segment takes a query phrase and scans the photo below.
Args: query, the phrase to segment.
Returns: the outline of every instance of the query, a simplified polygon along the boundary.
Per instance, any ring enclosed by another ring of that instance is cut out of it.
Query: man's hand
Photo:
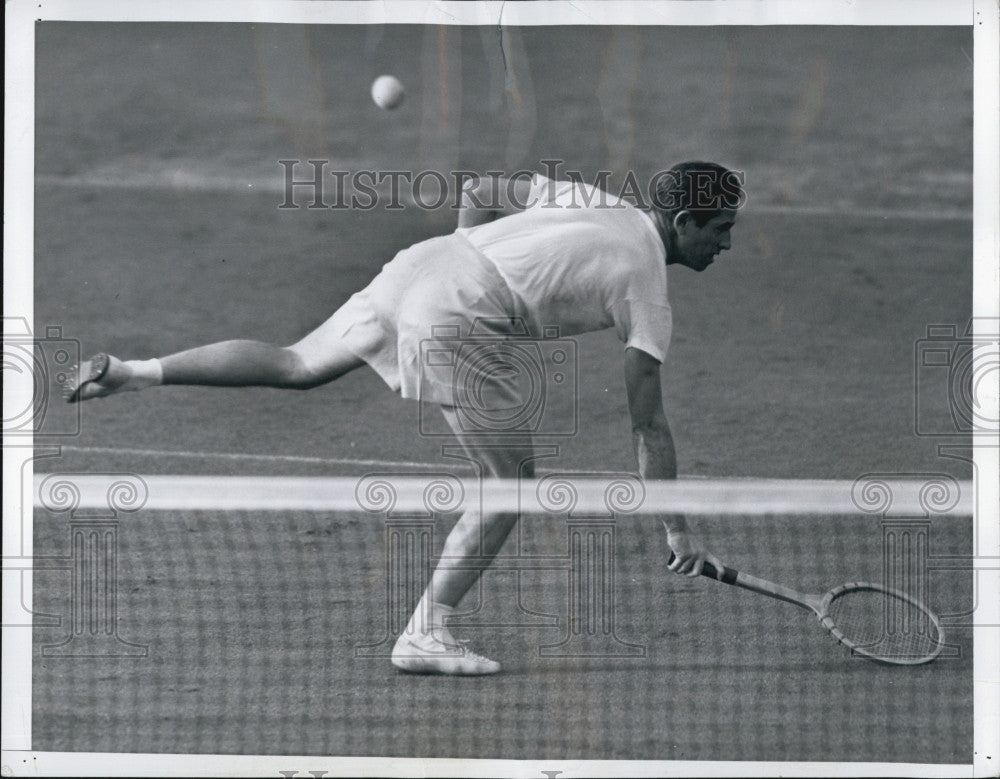
[[[674,554],[674,561],[667,566],[671,571],[692,577],[700,575],[705,562],[711,563],[720,577],[724,567],[723,563],[713,554],[704,547],[700,539],[692,533],[686,530],[668,530],[668,542]]]

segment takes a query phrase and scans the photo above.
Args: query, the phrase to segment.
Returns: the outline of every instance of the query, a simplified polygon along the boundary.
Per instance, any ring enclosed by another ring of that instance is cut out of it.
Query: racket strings
[[[845,590],[831,601],[826,614],[832,621],[835,635],[850,646],[872,657],[888,662],[910,664],[932,659],[939,651],[943,641],[942,632],[925,607],[892,593],[869,588]]]

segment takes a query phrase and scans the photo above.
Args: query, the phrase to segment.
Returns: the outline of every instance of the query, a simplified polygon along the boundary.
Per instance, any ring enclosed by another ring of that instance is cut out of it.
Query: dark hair
[[[715,163],[700,161],[687,161],[655,175],[654,179],[656,183],[652,207],[666,214],[669,224],[680,211],[689,211],[699,227],[718,215],[724,209],[738,209],[746,202],[743,188],[744,178],[742,172],[735,172]]]

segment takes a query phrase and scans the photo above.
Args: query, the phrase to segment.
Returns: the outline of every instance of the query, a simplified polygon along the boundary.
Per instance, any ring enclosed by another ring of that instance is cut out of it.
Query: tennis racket
[[[938,617],[921,601],[903,592],[878,584],[863,582],[848,582],[820,595],[802,593],[775,583],[726,567],[719,573],[713,565],[706,562],[701,572],[703,576],[802,607],[815,613],[821,624],[837,641],[851,649],[852,653],[880,662],[895,665],[916,665],[932,662],[944,648],[945,638]],[[671,552],[668,565],[674,561],[675,555]]]

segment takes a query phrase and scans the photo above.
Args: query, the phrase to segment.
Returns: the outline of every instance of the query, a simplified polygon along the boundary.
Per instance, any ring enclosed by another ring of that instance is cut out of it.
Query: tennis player
[[[654,205],[644,210],[580,182],[557,182],[536,174],[533,178],[482,178],[466,184],[455,233],[426,240],[400,252],[365,289],[353,295],[331,318],[296,344],[286,347],[248,340],[233,340],[203,346],[157,359],[123,361],[101,353],[81,363],[67,395],[71,403],[158,385],[248,386],[306,389],[328,383],[367,363],[402,397],[438,402],[448,423],[472,459],[482,464],[489,478],[533,478],[533,452],[531,436],[504,439],[501,447],[488,431],[469,430],[454,403],[454,365],[420,365],[421,341],[432,338],[434,326],[449,325],[465,336],[486,321],[503,337],[504,323],[519,323],[535,336],[554,325],[562,337],[614,327],[624,346],[624,377],[639,473],[643,479],[676,479],[675,448],[661,398],[660,367],[667,354],[672,324],[667,294],[667,265],[676,264],[703,272],[729,244],[742,191],[733,173],[714,163],[687,162],[659,177]],[[519,518],[516,514],[469,511],[460,517],[446,539],[439,564],[393,653],[392,663],[402,671],[462,675],[496,674],[500,664],[477,654],[453,637],[447,619],[481,574],[463,560],[492,561]],[[669,570],[697,577],[706,560],[722,571],[723,565],[689,529],[683,515],[662,516],[668,543],[676,557]],[[479,376],[481,395],[500,408],[519,401],[506,376]]]

